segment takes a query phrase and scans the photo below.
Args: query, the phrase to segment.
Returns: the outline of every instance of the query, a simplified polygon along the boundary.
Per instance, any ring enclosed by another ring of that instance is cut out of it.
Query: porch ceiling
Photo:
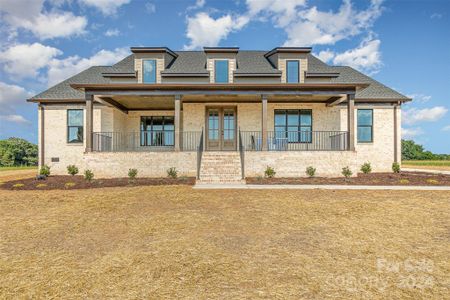
[[[98,96],[97,100],[108,105],[113,106],[124,111],[135,110],[175,110],[174,97],[172,96],[130,96],[118,95],[116,96]],[[261,103],[261,95],[184,95],[182,98],[182,103]],[[344,96],[340,94],[330,95],[311,94],[313,95],[272,95],[268,96],[268,102],[279,103],[329,103]]]

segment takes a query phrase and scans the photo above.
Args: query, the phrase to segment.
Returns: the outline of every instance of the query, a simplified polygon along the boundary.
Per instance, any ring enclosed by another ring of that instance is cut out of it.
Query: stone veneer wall
[[[316,176],[331,177],[341,177],[342,168],[348,166],[352,171],[355,176],[359,168],[357,161],[357,153],[352,151],[255,151],[253,152],[245,152],[245,163],[244,168],[246,177],[264,176],[264,172],[267,166],[273,167],[276,172],[276,177],[306,177],[305,171],[308,166],[313,166],[316,170]]]

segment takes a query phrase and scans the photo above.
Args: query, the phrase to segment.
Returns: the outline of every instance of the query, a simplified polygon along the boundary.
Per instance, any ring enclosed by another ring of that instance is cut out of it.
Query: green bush
[[[129,179],[134,180],[137,176],[138,172],[137,169],[129,169],[128,174]]]
[[[89,182],[91,182],[92,181],[94,177],[94,173],[91,170],[87,169],[86,171],[85,169],[84,175],[84,179]]]
[[[173,179],[177,178],[178,174],[178,173],[175,167],[172,167],[167,170],[167,175],[169,178],[173,178]]]
[[[69,174],[73,176],[77,174],[78,174],[79,170],[75,165],[71,165],[67,166],[68,175]]]
[[[40,168],[39,173],[41,175],[43,175],[47,177],[50,175],[50,167],[48,165],[44,165]]]
[[[392,171],[395,173],[400,173],[400,164],[396,162],[395,161],[392,165]]]
[[[361,167],[361,171],[365,174],[369,174],[372,171],[370,162],[368,162],[364,163]]]
[[[273,178],[274,177],[276,173],[274,169],[272,167],[268,166],[267,166],[265,171],[264,173],[265,177],[269,178]]]
[[[306,174],[310,177],[314,177],[316,172],[316,169],[311,166],[310,166],[306,168]]]
[[[342,175],[346,178],[347,178],[351,177],[353,173],[352,172],[348,166],[347,166],[343,168],[342,169]]]

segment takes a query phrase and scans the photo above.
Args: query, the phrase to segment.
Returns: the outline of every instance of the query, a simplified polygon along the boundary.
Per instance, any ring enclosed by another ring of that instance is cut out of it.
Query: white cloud
[[[337,13],[330,11],[326,12],[318,10],[315,6],[311,8],[299,11],[294,21],[284,26],[286,32],[288,36],[287,41],[283,44],[286,46],[302,46],[320,44],[334,44],[338,41],[355,36],[366,30],[372,26],[374,21],[381,15],[382,9],[380,0],[372,0],[368,9],[359,11],[355,10],[352,6],[350,0],[344,0]]]
[[[450,131],[450,125],[448,125],[444,127],[440,130],[445,131]]]
[[[54,10],[50,12],[42,12],[44,8],[44,1],[8,0],[2,0],[0,7],[0,11],[4,13],[3,19],[9,27],[11,36],[17,35],[17,29],[22,29],[30,31],[38,38],[43,40],[61,37],[68,37],[74,35],[79,35],[85,33],[85,29],[87,25],[87,18],[80,16],[76,16],[70,12],[65,12]]]
[[[375,39],[373,40],[365,40],[357,47],[346,51],[341,53],[336,53],[328,49],[320,52],[317,56],[322,60],[326,62],[331,63],[335,65],[343,65],[350,66],[359,70],[367,72],[371,74],[376,73],[382,65],[381,58],[381,54],[379,50],[380,44],[380,40]]]
[[[406,96],[410,98],[414,100],[413,101],[421,103],[425,103],[430,101],[432,97],[430,95],[420,94],[422,93],[418,93],[416,94],[411,94]]]
[[[18,106],[25,104],[25,100],[33,95],[22,87],[16,85],[8,84],[0,81],[0,115],[10,114],[14,113]]]
[[[54,59],[49,62],[48,71],[48,85],[51,86],[56,84],[80,72],[85,70],[90,67],[99,65],[102,66],[114,64],[129,54],[128,48],[117,48],[112,51],[103,49],[92,56],[88,58],[82,58],[78,56],[71,56],[64,59]]]
[[[231,31],[239,30],[248,23],[249,19],[245,16],[239,16],[235,17],[228,14],[216,19],[212,18],[207,13],[201,12],[192,17],[188,17],[187,37],[191,40],[189,45],[184,46],[185,50],[190,50],[199,48],[203,46],[217,46],[221,40],[226,38]]]
[[[195,4],[193,6],[189,6],[188,5],[187,10],[192,10],[201,8],[206,4],[206,0],[196,0]]]
[[[35,43],[31,44],[20,44],[13,46],[2,52],[0,52],[0,62],[3,66],[4,71],[16,78],[35,77],[39,75],[39,70],[44,67],[46,67],[53,58],[62,54],[62,51],[53,47],[43,45],[39,43]]]
[[[106,31],[104,35],[108,37],[116,36],[120,35],[120,31],[117,29],[110,29]]]
[[[411,139],[418,136],[422,135],[425,132],[420,128],[402,128],[402,139]]]
[[[31,122],[23,117],[23,116],[15,114],[11,114],[13,115],[0,115],[0,119],[5,121],[20,124],[27,124],[25,125],[31,124]]]
[[[440,119],[447,113],[448,109],[442,106],[436,106],[436,107],[420,109],[412,108],[402,111],[402,123],[409,125],[414,124],[422,122],[432,122],[436,121]]]
[[[430,18],[433,19],[440,19],[444,16],[442,14],[438,13],[435,13],[431,14]]]
[[[94,7],[101,11],[104,15],[113,15],[117,13],[118,8],[122,6],[123,5],[127,4],[132,0],[79,0],[86,5]]]
[[[297,13],[296,9],[299,7],[302,7],[306,5],[306,0],[247,0],[247,4],[250,16],[253,17],[259,14],[263,14],[263,17],[267,16],[272,18],[276,25],[282,27],[288,24],[297,17]]]
[[[151,14],[156,12],[156,8],[155,4],[151,3],[152,2],[148,2],[145,4],[145,8],[148,13]]]

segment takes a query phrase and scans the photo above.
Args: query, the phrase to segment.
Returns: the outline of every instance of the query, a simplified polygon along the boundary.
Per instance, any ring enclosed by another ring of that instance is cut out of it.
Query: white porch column
[[[348,138],[348,150],[353,151],[355,150],[355,127],[354,106],[354,99],[355,95],[353,94],[347,94],[347,111],[348,109],[347,118]]]
[[[181,146],[180,148],[181,143],[180,139],[181,137],[181,133],[180,129],[181,123],[180,118],[181,120],[181,95],[175,95],[175,113],[174,120],[175,134],[175,138],[174,143],[175,151],[180,151]]]
[[[267,140],[267,95],[262,95],[262,124],[261,128],[262,132],[262,149],[263,151],[267,151],[268,149]]]
[[[39,141],[39,148],[38,167],[41,168],[44,164],[45,166],[45,113],[44,106],[43,104],[39,104],[38,108],[39,116],[38,115],[39,121],[38,127]]]
[[[92,94],[85,93],[86,105],[86,147],[85,151],[88,152],[92,152],[93,148],[93,98],[94,98]]]

